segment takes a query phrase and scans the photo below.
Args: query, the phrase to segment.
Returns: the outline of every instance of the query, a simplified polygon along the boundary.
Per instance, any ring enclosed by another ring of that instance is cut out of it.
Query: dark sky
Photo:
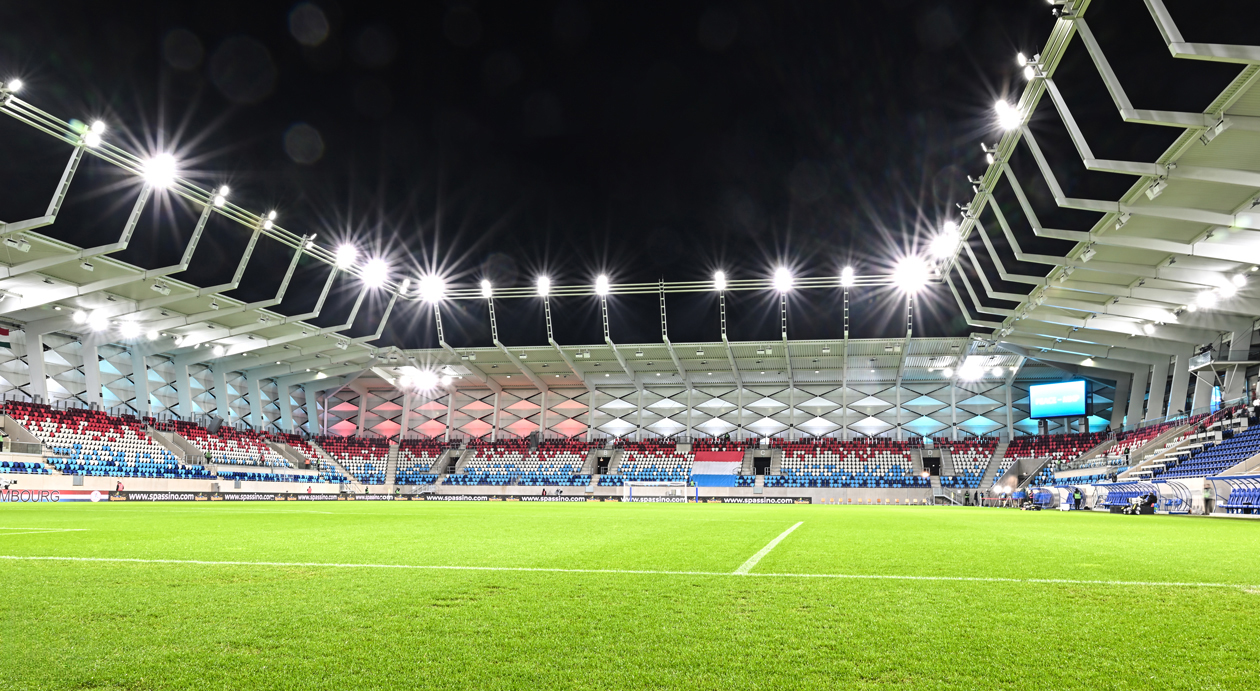
[[[59,116],[108,121],[110,139],[144,151],[177,150],[187,177],[233,187],[233,200],[253,210],[279,209],[281,225],[298,233],[318,232],[322,241],[352,239],[369,254],[385,254],[410,276],[439,267],[452,283],[529,285],[544,271],[557,283],[590,283],[603,271],[616,282],[703,280],[719,267],[733,277],[764,277],[781,261],[807,275],[834,275],[850,261],[864,274],[885,270],[893,257],[916,246],[972,193],[965,177],[984,171],[980,142],[998,140],[991,112],[995,98],[1024,88],[1012,56],[1037,51],[1054,21],[1044,0],[681,2],[248,2],[97,2],[9,2],[0,7],[0,74],[26,80],[25,99]],[[1087,16],[1138,106],[1201,111],[1239,69],[1170,59],[1141,0],[1096,0]],[[1118,116],[1078,40],[1073,43],[1058,79],[1100,157],[1154,159],[1177,135],[1165,127],[1119,126]],[[5,118],[0,123],[0,217],[10,221],[41,213],[68,149]],[[119,173],[89,159],[51,236],[84,246],[116,234],[132,200],[117,193]],[[149,268],[176,262],[192,223],[192,211],[155,204],[123,258]],[[1034,123],[1070,195],[1118,195],[1133,179],[1083,173],[1046,99]],[[219,221],[183,279],[205,286],[225,279],[242,251],[247,231]],[[838,293],[808,290],[792,296],[788,331],[792,338],[831,338],[840,334]],[[903,302],[886,291],[853,295],[854,337],[904,335]],[[670,336],[675,341],[712,340],[719,334],[714,297],[670,296]],[[729,300],[730,337],[750,341],[778,336],[774,298],[742,292]],[[624,342],[660,340],[656,298],[614,298],[612,339]],[[501,339],[511,345],[541,343],[546,336],[538,300],[498,302]],[[561,344],[602,341],[595,299],[553,300]],[[1214,25],[1200,2],[1169,1],[1189,41],[1248,42],[1242,25]],[[484,303],[446,305],[447,340],[456,346],[490,344]],[[382,343],[421,348],[435,343],[431,316],[414,304],[398,308]],[[235,297],[253,301],[273,294],[286,256],[277,248],[262,246]],[[967,334],[946,289],[927,299],[915,335]],[[323,276],[305,263],[280,312],[299,313],[310,305]],[[1057,213],[1045,189],[1030,190],[1046,224],[1087,230],[1094,215]],[[356,287],[342,281],[324,324],[340,322]],[[375,304],[356,324],[358,334],[375,328]],[[1065,251],[1070,245],[1029,242],[1030,251]],[[1032,172],[1025,155],[1013,165]]]

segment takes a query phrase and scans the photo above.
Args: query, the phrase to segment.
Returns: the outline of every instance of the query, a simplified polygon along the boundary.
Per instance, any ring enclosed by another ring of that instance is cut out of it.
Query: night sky
[[[991,113],[994,99],[1023,90],[1014,53],[1035,54],[1054,22],[1044,0],[681,2],[207,2],[6,2],[0,8],[0,78],[22,77],[25,99],[61,117],[106,120],[111,140],[143,152],[178,151],[185,176],[208,185],[230,184],[235,202],[259,212],[275,208],[284,227],[329,243],[352,240],[370,255],[387,256],[404,276],[440,269],[451,284],[531,285],[544,272],[556,283],[590,283],[603,271],[615,282],[704,280],[720,267],[732,278],[768,277],[779,262],[807,275],[834,275],[849,262],[861,273],[885,272],[895,256],[918,247],[973,194],[965,177],[985,170],[980,144],[1000,138]],[[1138,107],[1201,111],[1240,68],[1171,59],[1142,0],[1096,0],[1086,15]],[[1078,39],[1055,76],[1100,157],[1154,160],[1177,136],[1171,128],[1123,126]],[[0,121],[0,219],[15,220],[42,213],[69,149],[6,117]],[[113,241],[130,207],[135,186],[109,166],[87,159],[51,236],[85,246]],[[1134,178],[1084,172],[1047,98],[1033,123],[1069,195],[1117,197]],[[196,211],[168,203],[153,205],[122,259],[150,268],[177,262]],[[231,274],[247,237],[246,229],[220,221],[212,225],[192,270],[175,277],[203,286]],[[840,335],[838,291],[806,291],[791,296],[790,338],[831,338]],[[904,336],[904,303],[888,290],[853,294],[854,337]],[[737,293],[727,301],[732,340],[778,338],[777,304],[771,295]],[[670,296],[670,339],[681,342],[719,337],[714,296]],[[656,298],[613,298],[612,338],[629,343],[660,339]],[[497,302],[501,340],[510,345],[540,344],[546,339],[539,300]],[[596,301],[553,300],[559,342],[584,345],[602,340]],[[1214,26],[1203,2],[1168,1],[1188,41],[1253,42],[1244,26]],[[443,306],[447,340],[457,347],[490,345],[483,302]],[[398,307],[381,344],[428,348],[436,341],[429,312],[416,303]],[[286,253],[263,242],[234,297],[254,301],[274,294]],[[954,336],[968,333],[946,288],[927,298],[915,335]],[[1031,187],[1033,201],[1047,226],[1086,230],[1097,216],[1056,210],[1045,187]],[[278,311],[298,314],[313,302],[324,271],[308,261]],[[357,287],[341,280],[322,324],[340,323]],[[356,335],[374,330],[379,300],[356,323]],[[1070,244],[1031,239],[1028,251],[1064,252]],[[1023,222],[1010,194],[998,198],[1016,225]],[[1031,157],[1021,150],[1015,169],[1032,174]],[[1011,265],[1011,269],[1044,275],[1044,267]]]

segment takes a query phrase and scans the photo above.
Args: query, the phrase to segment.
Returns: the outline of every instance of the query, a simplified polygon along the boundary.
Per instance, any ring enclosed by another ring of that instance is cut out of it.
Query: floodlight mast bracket
[[[152,193],[152,186],[146,183],[142,188],[119,238],[115,243],[82,249],[72,254],[60,254],[24,262],[11,266],[0,266],[0,279],[14,277],[65,263],[84,259],[121,250],[127,247],[145,207]]]
[[[661,321],[661,329],[663,341],[678,372],[680,377],[690,392],[692,384],[690,377],[677,354],[668,335],[666,305],[665,299],[664,284],[663,279],[660,283],[659,302]]]
[[[1172,56],[1176,58],[1246,64],[1260,64],[1260,48],[1252,46],[1217,44],[1186,43],[1162,0],[1146,0],[1146,4]]]
[[[600,295],[600,303],[602,319],[602,324],[605,342],[611,349],[616,359],[635,387],[641,394],[644,390],[644,385],[638,378],[635,373],[610,337],[609,321],[606,295]]]
[[[721,337],[737,388],[742,391],[744,388],[739,370],[733,354],[732,348],[728,339],[727,330],[726,309],[724,291],[719,291],[719,304]]]
[[[187,269],[206,225],[213,207],[206,203],[187,245],[180,263],[158,269],[146,270],[137,275],[126,275],[77,286],[68,286],[64,289],[45,292],[38,297],[27,298],[20,295],[17,302],[0,308],[0,314],[5,314],[48,304],[72,297],[86,295],[97,292],[107,291],[111,288],[140,280],[149,280],[181,272]]]
[[[65,198],[72,180],[83,157],[84,147],[81,141],[74,149],[51,199],[46,211],[43,216],[10,223],[0,222],[0,238],[19,232],[38,228],[54,224]],[[7,104],[0,104],[0,110],[7,110]]]

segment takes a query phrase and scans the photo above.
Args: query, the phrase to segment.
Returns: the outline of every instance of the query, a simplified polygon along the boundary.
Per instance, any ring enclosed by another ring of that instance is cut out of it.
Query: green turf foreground
[[[1260,522],[955,508],[616,504],[450,504],[408,502],[318,505],[10,505],[0,508],[0,556],[77,558],[70,560],[0,558],[0,688],[150,689],[595,688],[801,689],[805,688],[1260,689]],[[798,521],[797,527],[743,576],[729,574]]]

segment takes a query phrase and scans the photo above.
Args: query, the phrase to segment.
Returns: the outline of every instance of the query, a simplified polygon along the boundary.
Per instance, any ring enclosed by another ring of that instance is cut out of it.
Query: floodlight
[[[377,288],[383,285],[388,280],[389,272],[389,267],[386,261],[380,258],[373,258],[368,261],[363,268],[363,280],[366,285],[371,288]]]
[[[1017,62],[1020,67],[1028,66],[1028,59],[1022,52],[1017,54]]]
[[[435,274],[431,274],[419,278],[417,290],[422,300],[429,303],[438,303],[444,298],[445,288],[444,281],[441,276]],[[488,281],[483,281],[482,288],[485,295],[488,291]]]
[[[102,142],[101,133],[93,129],[85,133],[83,137],[83,143],[90,148],[98,147]]]
[[[213,349],[213,354],[217,357],[221,357],[225,354],[226,350],[223,345],[216,345]]]
[[[1237,292],[1237,288],[1232,282],[1223,284],[1219,287],[1217,289],[1221,297],[1228,298],[1233,297]]]
[[[1087,358],[1080,363],[1082,366],[1091,367],[1095,366],[1095,361],[1091,358]]]
[[[943,371],[943,375],[947,378],[952,378],[954,374],[954,370],[950,367],[946,367]]]
[[[782,294],[788,292],[792,289],[794,280],[790,270],[785,267],[780,267],[775,270],[773,278],[774,289]]]
[[[75,310],[72,315],[72,319],[75,324],[82,324],[86,323],[87,319],[87,315],[84,311],[80,310]]]
[[[983,370],[979,365],[972,363],[964,363],[958,370],[958,374],[959,378],[965,381],[974,381],[983,377]]]
[[[107,329],[109,325],[108,316],[99,310],[95,310],[87,315],[87,325],[94,331],[101,331]]]
[[[1235,275],[1231,279],[1232,284],[1239,288],[1246,287],[1248,280],[1245,274],[1240,273]]]
[[[6,90],[10,92],[15,93],[19,91],[24,87],[23,82],[19,79],[12,79],[5,86]]]
[[[986,153],[986,163],[991,166],[995,161],[995,157],[993,153]]]
[[[271,210],[268,214],[267,219],[270,220],[274,220],[277,216],[277,211],[273,210]]]
[[[545,276],[541,276],[537,280],[536,284],[537,288],[537,294],[544,297],[548,296],[550,291],[551,283],[549,278]]]
[[[1031,65],[1026,65],[1023,69],[1023,75],[1025,79],[1030,81],[1036,77],[1036,72],[1035,68]]]
[[[452,381],[452,377],[448,375],[445,375],[440,378],[441,385],[446,386],[450,386]]]
[[[421,391],[431,390],[437,387],[439,382],[438,375],[431,371],[423,370],[416,370],[403,378],[411,386]]]
[[[943,225],[941,233],[936,236],[930,243],[929,250],[933,257],[943,260],[951,257],[958,247],[960,242],[960,237],[956,223],[949,221]]]
[[[151,330],[147,332],[146,336],[149,341],[157,340],[160,336],[159,332],[155,330]]]
[[[1142,328],[1143,332],[1147,335],[1151,335],[1155,332],[1155,328],[1154,324],[1147,322],[1149,323],[1143,324]]]
[[[481,291],[482,296],[486,298],[491,298],[493,295],[493,287],[491,282],[487,279],[483,279],[480,283]]]
[[[336,251],[335,260],[337,268],[342,269],[347,269],[353,266],[357,257],[357,249],[352,245],[347,243],[339,246]]]
[[[1216,304],[1218,297],[1213,291],[1205,291],[1198,294],[1196,301],[1197,305],[1204,308],[1211,308]]]
[[[843,287],[851,287],[855,281],[854,269],[850,266],[846,266],[842,271],[840,277],[840,282]]]
[[[140,332],[140,325],[133,321],[122,321],[119,325],[119,332],[122,337],[128,339],[133,339],[139,336]]]
[[[177,171],[177,164],[175,159],[171,154],[164,153],[154,156],[143,163],[143,174],[148,183],[156,187],[165,188],[174,183]]]
[[[606,296],[609,292],[609,281],[607,276],[602,274],[596,278],[595,291],[598,296]]]
[[[727,288],[726,275],[723,271],[717,271],[714,275],[714,285],[716,290],[723,291]]]
[[[996,377],[1001,377],[1003,374],[1003,368],[999,366],[992,367],[991,373]]]
[[[995,103],[995,111],[997,115],[999,125],[1006,130],[1013,130],[1018,128],[1022,123],[1022,115],[1019,110],[1004,100],[1000,100]]]
[[[904,293],[912,295],[923,289],[929,280],[930,269],[927,263],[920,257],[911,255],[902,258],[894,268],[893,277],[894,284]]]

